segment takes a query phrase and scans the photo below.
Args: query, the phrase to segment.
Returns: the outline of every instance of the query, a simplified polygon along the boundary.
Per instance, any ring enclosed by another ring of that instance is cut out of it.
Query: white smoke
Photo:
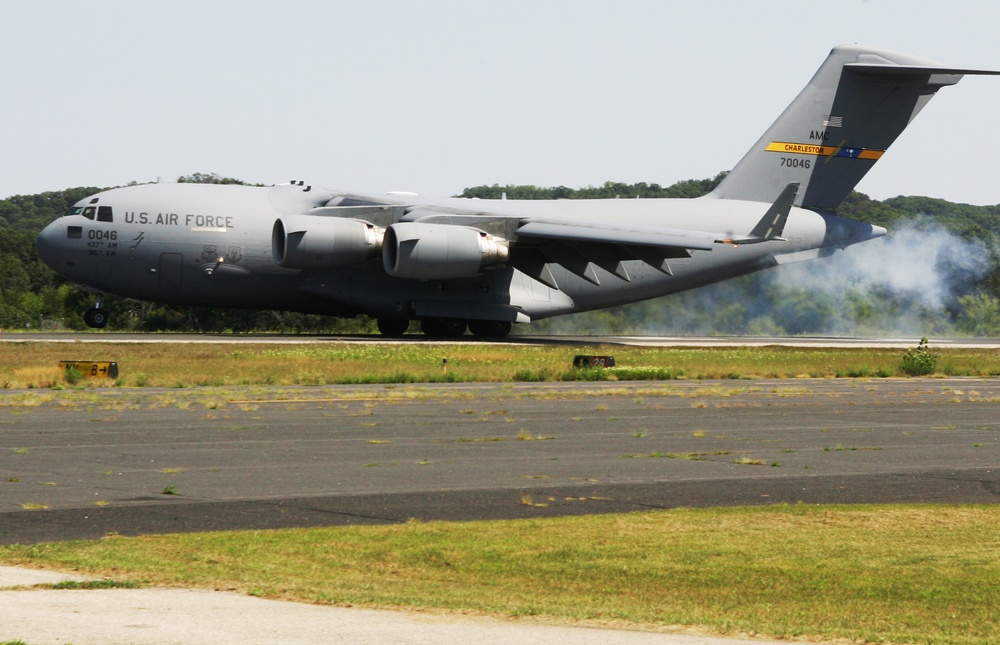
[[[970,293],[992,268],[991,254],[983,242],[965,240],[925,217],[905,222],[885,237],[855,245],[826,258],[778,267],[754,275],[650,301],[606,310],[551,319],[523,330],[527,333],[673,335],[779,335],[786,334],[864,336],[908,336],[952,333],[951,318],[959,296]]]
[[[937,224],[918,221],[905,224],[885,237],[852,246],[825,259],[789,266],[789,271],[780,277],[781,282],[797,284],[801,287],[829,294],[843,293],[848,287],[885,290],[932,308],[939,308],[952,303],[958,290],[983,278],[990,269],[990,254],[983,242],[963,240]]]
[[[947,325],[948,308],[955,307],[958,296],[968,293],[991,270],[990,252],[982,242],[965,240],[930,220],[921,218],[906,223],[882,238],[852,246],[827,258],[781,268],[764,274],[770,287],[780,289],[803,289],[835,303],[838,316],[833,325],[824,329],[823,321],[815,321],[813,332],[830,332],[854,335],[876,332],[892,335],[907,335],[928,333]],[[850,315],[850,307],[864,301],[875,309],[875,314],[866,323]]]

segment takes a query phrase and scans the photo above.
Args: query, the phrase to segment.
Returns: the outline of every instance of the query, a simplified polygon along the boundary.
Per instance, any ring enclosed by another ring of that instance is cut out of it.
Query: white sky
[[[954,66],[1000,70],[1000,4],[994,0],[771,0],[767,1],[565,0],[368,0],[362,1],[265,0],[0,0],[0,197],[89,185],[102,187],[205,171],[265,184],[301,179],[330,188],[364,191],[407,190],[427,195],[452,195],[472,185],[499,183],[578,187],[612,181],[661,183],[710,177],[733,166],[807,82],[833,45],[852,42],[899,50]],[[943,89],[857,188],[871,196],[924,195],[975,204],[1000,204],[998,173],[1000,78],[966,76],[958,86]]]

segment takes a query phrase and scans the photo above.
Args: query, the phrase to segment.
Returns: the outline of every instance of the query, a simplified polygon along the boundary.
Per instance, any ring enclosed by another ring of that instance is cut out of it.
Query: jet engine
[[[385,232],[385,243],[382,250],[384,268],[388,274],[395,277],[415,279],[445,279],[475,276],[485,268],[505,265],[509,255],[509,242],[505,239],[493,236],[477,229],[463,226],[414,222],[402,222],[390,225]]]
[[[356,266],[376,256],[381,249],[385,230],[364,221],[344,218],[307,215],[291,215],[275,220],[272,232],[272,253],[274,261],[280,266],[295,269],[329,269]]]

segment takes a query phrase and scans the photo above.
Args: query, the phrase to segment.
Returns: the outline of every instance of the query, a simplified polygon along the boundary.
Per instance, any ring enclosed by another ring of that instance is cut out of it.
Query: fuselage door
[[[169,289],[178,289],[182,288],[183,255],[178,253],[161,253],[159,263],[159,287]]]

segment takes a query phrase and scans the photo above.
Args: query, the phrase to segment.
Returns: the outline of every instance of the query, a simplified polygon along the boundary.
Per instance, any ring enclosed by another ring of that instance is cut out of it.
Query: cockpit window
[[[111,206],[98,206],[97,221],[102,222],[113,222],[113,214]]]
[[[89,206],[83,209],[83,216],[91,220],[93,220],[95,216],[96,208],[97,207]]]
[[[83,210],[83,207],[75,206],[69,209],[63,216],[68,216],[77,215],[81,214]]]

